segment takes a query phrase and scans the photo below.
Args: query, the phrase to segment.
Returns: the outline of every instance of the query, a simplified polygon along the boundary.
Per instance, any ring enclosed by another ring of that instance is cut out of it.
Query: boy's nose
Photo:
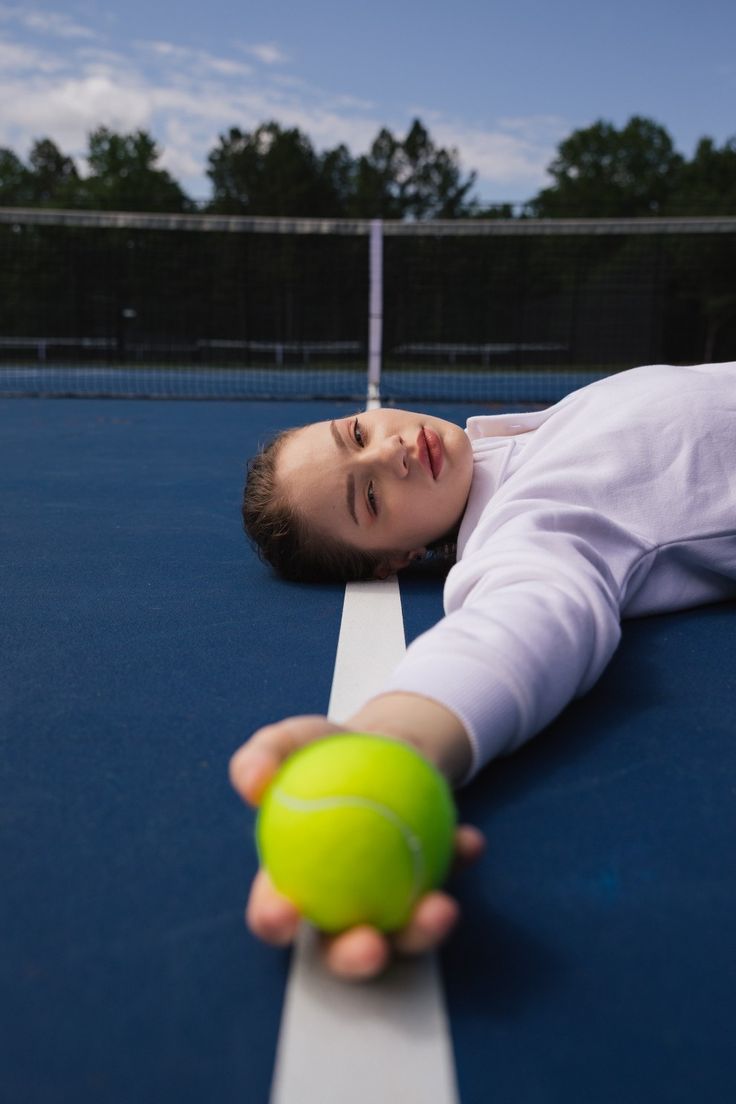
[[[407,447],[400,435],[394,434],[379,441],[376,445],[376,457],[379,463],[387,468],[394,474],[401,478],[405,477],[408,473],[409,468],[408,453]]]

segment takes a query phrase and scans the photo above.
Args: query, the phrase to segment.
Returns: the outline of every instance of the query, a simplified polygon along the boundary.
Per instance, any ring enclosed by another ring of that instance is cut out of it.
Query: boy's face
[[[277,459],[277,477],[292,505],[310,526],[350,545],[368,551],[395,550],[403,555],[386,566],[394,571],[454,527],[463,515],[471,484],[473,463],[471,445],[464,431],[456,424],[432,416],[393,409],[379,409],[333,421],[320,422],[295,431],[284,443]]]

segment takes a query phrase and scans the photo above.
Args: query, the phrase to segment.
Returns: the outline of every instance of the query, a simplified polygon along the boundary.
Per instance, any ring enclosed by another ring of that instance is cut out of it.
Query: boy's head
[[[338,420],[321,422],[281,434],[250,465],[243,503],[244,526],[264,557],[283,576],[298,580],[341,581],[384,576],[407,565],[434,543],[456,529],[464,511],[472,476],[472,448],[463,430],[454,423],[426,415],[391,409],[380,409]]]

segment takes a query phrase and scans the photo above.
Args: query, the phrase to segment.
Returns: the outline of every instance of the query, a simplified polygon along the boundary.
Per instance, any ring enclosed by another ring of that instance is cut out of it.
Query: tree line
[[[340,218],[434,219],[518,217],[587,217],[600,218],[736,214],[736,136],[719,147],[709,136],[701,138],[691,159],[679,153],[666,129],[651,119],[635,115],[620,129],[604,119],[574,132],[560,143],[548,170],[552,182],[523,205],[483,203],[474,192],[478,174],[462,170],[456,149],[439,147],[418,118],[401,137],[382,127],[366,153],[354,157],[344,144],[319,152],[304,132],[268,121],[250,131],[230,127],[208,154],[206,173],[211,183],[212,197],[204,203],[189,197],[170,173],[160,166],[161,151],[152,136],[142,129],[125,135],[101,126],[89,135],[85,160],[89,171],[81,173],[75,160],[48,138],[36,139],[25,162],[11,149],[0,147],[0,206],[220,214],[260,216]]]
[[[122,135],[100,127],[89,136],[85,172],[48,138],[36,140],[25,163],[9,149],[0,150],[0,206],[325,218],[458,219],[726,215],[736,213],[736,139],[721,146],[704,137],[689,160],[677,152],[667,131],[651,120],[635,116],[619,129],[602,120],[562,141],[549,168],[550,183],[522,207],[484,204],[475,196],[476,175],[462,172],[456,150],[440,148],[418,119],[401,138],[382,128],[366,154],[354,157],[344,145],[319,153],[304,134],[271,121],[248,133],[234,128],[221,136],[207,158],[212,199],[198,205],[160,164],[160,150],[146,131]],[[27,225],[0,226],[0,331],[9,357],[13,338],[102,339],[114,360],[169,352],[177,357],[243,358],[246,343],[356,341],[364,331],[367,294],[365,242],[346,235],[227,234]],[[384,241],[385,352],[425,343],[507,343],[510,350],[530,349],[519,366],[544,361],[553,346],[570,366],[655,360],[731,359],[736,353],[735,234],[534,235],[388,238]]]

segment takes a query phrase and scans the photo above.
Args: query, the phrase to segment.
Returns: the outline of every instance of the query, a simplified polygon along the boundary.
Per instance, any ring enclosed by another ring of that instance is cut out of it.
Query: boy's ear
[[[425,553],[426,549],[422,548],[403,554],[396,554],[389,557],[376,568],[375,574],[375,578],[380,579],[385,579],[401,570],[419,558]]]

